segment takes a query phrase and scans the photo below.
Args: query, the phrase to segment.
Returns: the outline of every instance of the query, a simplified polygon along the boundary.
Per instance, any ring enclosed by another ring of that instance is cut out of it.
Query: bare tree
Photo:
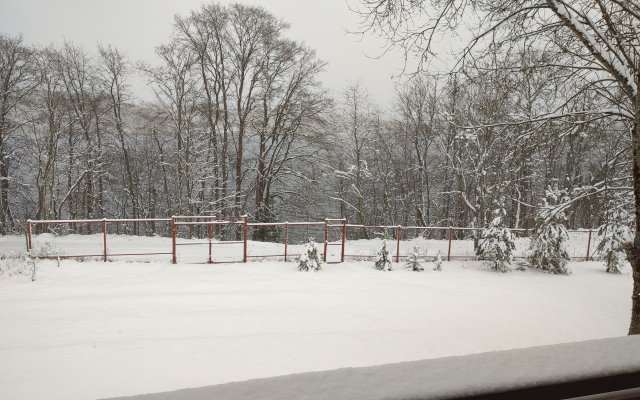
[[[344,192],[339,199],[345,209],[353,211],[358,224],[365,225],[367,221],[365,205],[365,181],[371,177],[367,154],[370,147],[376,118],[374,107],[370,100],[366,91],[358,82],[347,87],[344,92],[344,98],[336,128],[343,136],[344,151],[340,158],[346,161],[341,169],[336,170],[336,175],[339,181],[344,180],[346,184]],[[361,237],[367,237],[368,233],[364,228],[361,232]]]
[[[38,115],[33,119],[39,123],[32,129],[34,136],[33,141],[35,146],[38,150],[35,155],[38,167],[36,176],[37,202],[36,219],[55,219],[59,217],[57,210],[57,200],[56,175],[59,159],[60,145],[65,129],[72,123],[68,119],[68,111],[62,79],[56,72],[53,60],[57,57],[56,52],[53,48],[45,48],[38,53],[37,66],[41,84],[37,91],[34,103],[39,106],[34,109]],[[43,126],[38,130],[37,125]]]
[[[71,43],[66,42],[55,58],[56,71],[61,78],[73,120],[79,126],[80,136],[76,137],[73,131],[69,131],[69,163],[67,167],[69,193],[64,198],[62,203],[69,199],[69,214],[73,217],[81,216],[91,218],[104,215],[104,190],[103,179],[104,169],[103,162],[102,123],[101,118],[105,111],[102,102],[103,98],[98,88],[96,69],[93,61],[85,50]],[[75,168],[77,162],[82,163]]]
[[[186,18],[176,17],[175,30],[177,35],[196,57],[202,91],[202,112],[205,117],[208,132],[207,163],[211,165],[212,176],[211,189],[212,196],[210,212],[223,211],[227,208],[227,194],[229,177],[228,154],[232,115],[230,108],[230,88],[233,72],[228,65],[231,57],[227,44],[230,26],[228,9],[217,4],[202,5],[200,10],[194,11]],[[206,178],[201,181],[201,196],[205,196],[206,188]]]
[[[22,44],[22,37],[12,37],[0,33],[0,233],[5,234],[13,225],[13,217],[11,212],[9,191],[10,187],[10,173],[11,151],[9,144],[9,139],[12,134],[23,126],[26,121],[18,117],[21,106],[38,83],[37,77],[34,71],[34,59],[32,51]]]
[[[195,109],[195,90],[196,86],[195,73],[195,57],[175,40],[167,45],[159,46],[156,51],[164,63],[160,67],[140,66],[153,86],[156,96],[168,118],[175,133],[176,156],[175,165],[175,175],[177,187],[177,203],[172,213],[179,214],[193,212],[192,181],[189,169],[191,168],[190,159],[192,157],[189,136],[192,132]],[[182,205],[185,198],[187,202],[186,206]]]
[[[411,153],[415,154],[415,161],[414,172],[418,179],[414,184],[416,195],[414,200],[416,219],[417,224],[425,226],[431,222],[431,206],[433,202],[431,195],[432,184],[430,175],[431,167],[437,159],[436,151],[437,125],[436,115],[438,111],[437,94],[438,89],[437,83],[419,77],[398,93],[398,108],[402,117],[400,122],[407,135],[407,139],[413,148]]]
[[[126,186],[126,192],[131,201],[132,207],[132,218],[140,218],[140,198],[138,180],[135,167],[127,144],[124,111],[130,98],[128,91],[127,80],[131,71],[131,67],[121,52],[117,49],[111,46],[98,46],[99,60],[100,83],[103,91],[107,94],[110,119],[115,129],[115,132],[123,158]]]

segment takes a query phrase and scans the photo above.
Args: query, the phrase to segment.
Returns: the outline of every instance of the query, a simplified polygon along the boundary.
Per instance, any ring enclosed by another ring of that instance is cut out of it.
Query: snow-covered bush
[[[41,240],[34,244],[30,252],[33,257],[40,257],[45,258],[50,256],[59,254],[59,250],[55,248],[52,240]]]
[[[28,257],[23,254],[21,255],[13,255],[8,257],[4,255],[0,256],[0,276],[13,276],[22,275],[27,276],[31,274],[31,263]]]
[[[608,209],[606,216],[606,222],[598,228],[598,233],[599,243],[596,249],[598,255],[598,259],[604,262],[608,273],[621,273],[624,265],[627,262],[626,253],[622,244],[631,240],[632,236],[632,232],[628,225],[631,219],[629,213],[625,210],[618,207]]]
[[[390,252],[387,248],[386,240],[382,240],[382,247],[378,250],[377,257],[375,263],[375,267],[377,270],[390,271],[392,270],[391,263],[391,259]]]
[[[414,246],[407,259],[406,263],[406,267],[412,270],[413,271],[423,271],[424,269],[421,264],[420,253],[420,249],[418,246]]]
[[[31,252],[24,255],[10,257],[0,256],[0,275],[13,276],[19,276],[17,275],[28,276],[33,281],[35,282],[39,266],[38,264],[39,258]]]
[[[569,200],[566,190],[558,190],[557,185],[553,190],[550,186],[546,193],[546,198],[543,198],[542,204],[535,217],[535,227],[531,239],[528,261],[531,266],[555,274],[567,274],[570,272],[566,266],[570,259],[567,248],[569,236],[566,228],[564,224],[567,218],[562,205],[568,202]]]
[[[435,271],[441,271],[442,269],[442,260],[440,251],[437,252],[436,258],[435,265],[433,269]]]
[[[483,230],[480,238],[480,242],[477,253],[481,260],[485,260],[489,262],[493,270],[501,272],[506,272],[510,270],[509,266],[513,258],[512,252],[515,248],[515,239],[510,229],[504,226],[503,219],[506,214],[502,202],[498,202],[497,207],[493,213],[493,219],[487,228]]]
[[[308,242],[304,246],[303,252],[300,256],[295,259],[298,264],[298,270],[301,271],[311,271],[309,270],[317,271],[321,270],[321,263],[319,257],[319,252],[316,244],[313,239],[314,238],[309,238]]]

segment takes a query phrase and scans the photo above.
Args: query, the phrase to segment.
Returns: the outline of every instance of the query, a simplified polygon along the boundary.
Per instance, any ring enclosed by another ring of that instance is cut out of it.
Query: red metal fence
[[[26,225],[27,250],[32,251],[34,237],[44,234],[60,237],[69,233],[93,235],[94,241],[76,243],[79,248],[70,252],[66,249],[55,249],[55,254],[40,254],[41,258],[82,258],[101,257],[105,262],[111,257],[146,256],[168,255],[174,264],[178,262],[179,249],[183,246],[198,246],[207,248],[207,253],[194,251],[201,262],[245,262],[249,259],[281,258],[287,261],[300,254],[301,237],[306,239],[312,230],[323,235],[321,254],[325,262],[342,262],[346,259],[370,259],[375,257],[382,239],[392,242],[392,255],[396,263],[408,256],[412,246],[423,246],[423,259],[435,259],[439,253],[443,260],[455,260],[476,259],[474,239],[482,229],[476,228],[367,225],[348,224],[345,219],[327,219],[322,222],[249,223],[247,216],[174,216],[170,218],[142,219],[28,220]],[[570,230],[572,259],[580,261],[592,259],[596,244],[592,230]],[[266,251],[254,240],[249,240],[249,233],[265,228],[274,230],[276,237]],[[155,247],[139,239],[145,236],[153,236],[171,239],[170,249],[163,243]],[[519,241],[517,247],[525,247],[529,231],[522,229],[512,229]],[[236,255],[235,260],[215,258],[224,253],[214,249],[234,246],[238,248],[227,253]],[[123,235],[136,239],[123,244],[112,240]],[[521,251],[514,258],[523,258],[525,254]],[[298,244],[292,243],[292,238],[298,238]]]

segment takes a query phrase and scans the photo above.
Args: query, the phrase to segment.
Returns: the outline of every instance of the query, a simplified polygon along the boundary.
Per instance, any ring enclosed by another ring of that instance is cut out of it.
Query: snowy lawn
[[[443,272],[431,271],[433,263],[425,263],[426,272],[410,272],[395,264],[392,272],[375,271],[371,262],[331,264],[319,273],[297,271],[295,263],[273,262],[208,265],[174,265],[164,262],[140,263],[63,261],[59,269],[54,261],[43,261],[35,283],[24,277],[0,277],[0,397],[8,399],[86,399],[162,391],[293,373],[353,366],[362,366],[625,335],[628,328],[632,279],[629,275],[608,275],[600,262],[571,263],[572,276],[555,276],[533,271],[496,274],[478,262],[444,263]]]

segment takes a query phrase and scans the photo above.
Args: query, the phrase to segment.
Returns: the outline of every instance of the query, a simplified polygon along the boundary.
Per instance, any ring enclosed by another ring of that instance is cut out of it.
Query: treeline
[[[573,198],[569,226],[573,228],[598,226],[610,201],[623,202],[628,193],[630,149],[628,121],[619,117],[618,99],[586,89],[575,96],[576,78],[568,67],[533,68],[550,55],[533,47],[497,51],[489,49],[487,58],[445,77],[417,76],[399,88],[393,109],[381,111],[360,84],[352,84],[335,97],[323,88],[318,78],[325,65],[309,47],[286,36],[288,25],[260,7],[210,4],[176,19],[170,40],[156,49],[160,62],[154,65],[134,61],[112,46],[99,46],[92,53],[71,43],[43,48],[26,44],[19,38],[0,33],[0,229],[3,234],[18,229],[23,219],[98,218],[150,218],[174,215],[247,215],[260,222],[345,217],[352,223],[375,224],[486,226],[496,201],[503,198],[509,226],[531,228],[535,210],[547,187],[559,183]],[[129,84],[142,75],[156,96],[152,102],[138,102]],[[256,232],[256,239],[269,237],[269,229]]]

